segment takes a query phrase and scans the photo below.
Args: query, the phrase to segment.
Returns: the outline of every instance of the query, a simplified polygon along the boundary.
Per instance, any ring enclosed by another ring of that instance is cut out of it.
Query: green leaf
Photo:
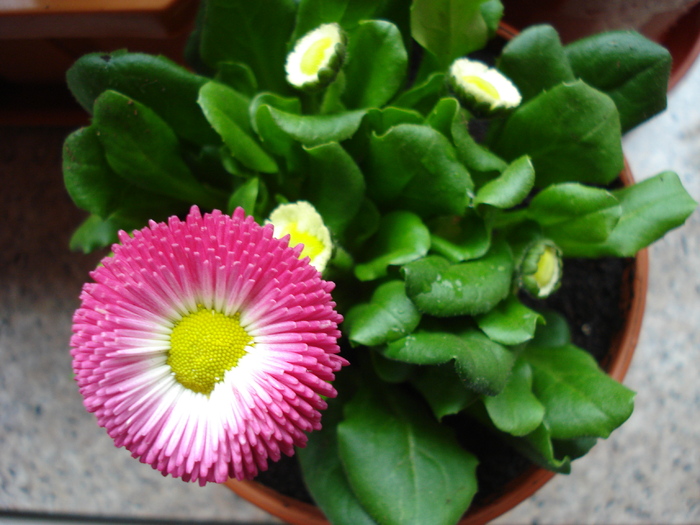
[[[237,62],[221,62],[215,80],[230,87],[239,93],[249,98],[254,97],[258,91],[257,81],[250,67],[243,63]]]
[[[399,339],[411,333],[420,321],[421,315],[406,294],[404,281],[395,280],[386,282],[376,288],[369,302],[356,305],[348,313],[345,318],[343,331],[351,341],[364,345],[373,346]]]
[[[569,248],[572,244],[575,247],[583,243],[598,243],[606,240],[622,216],[622,208],[617,198],[608,191],[574,183],[566,183],[549,186],[533,197],[527,210],[528,217],[542,225],[544,235],[554,241],[563,251],[565,255],[570,255]]]
[[[178,136],[198,144],[218,143],[219,139],[210,127],[197,103],[197,98],[200,87],[206,83],[209,79],[192,73],[164,57],[137,53],[130,53],[123,50],[110,53],[93,53],[82,56],[67,72],[67,84],[78,101],[88,112],[92,113],[95,101],[104,91],[111,90],[119,92],[138,101],[158,114],[174,131]]]
[[[271,113],[271,108],[275,108],[298,116],[301,112],[301,104],[298,98],[281,97],[271,93],[260,93],[250,102],[251,125],[267,149],[286,158],[288,163],[298,162],[297,156],[299,155],[300,145],[286,132],[276,122]]]
[[[605,374],[599,367],[590,354],[572,345],[559,347],[540,347],[528,346],[522,354],[522,358],[529,363],[533,371],[533,391],[545,408],[545,416],[544,420],[555,439],[569,439],[587,436],[592,437],[608,437],[611,432],[622,424],[632,414],[634,393]]]
[[[532,461],[543,468],[564,474],[570,473],[571,469],[571,458],[567,456],[561,457],[556,456],[550,433],[545,423],[542,423],[539,427],[532,432],[522,437],[512,437],[506,436],[506,442]]]
[[[488,30],[488,37],[489,39],[495,36],[504,12],[504,7],[500,0],[485,0],[481,5],[480,9]]]
[[[439,72],[431,74],[424,80],[414,85],[409,89],[400,93],[398,97],[391,104],[396,107],[415,108],[432,107],[442,93],[446,92],[445,83],[445,77],[444,73]]]
[[[95,215],[91,215],[78,227],[71,237],[69,246],[72,251],[81,251],[86,254],[103,247],[108,246],[118,241],[117,233],[121,228],[118,224],[108,219],[103,219]]]
[[[310,433],[308,441],[305,447],[297,449],[297,455],[305,483],[314,500],[328,519],[337,524],[345,523],[349,525],[375,525],[375,522],[360,503],[351,488],[340,459],[337,432],[338,424],[342,419],[342,405],[338,399],[330,399],[328,403],[328,407],[324,412],[322,429]]]
[[[468,170],[485,173],[494,172],[499,173],[504,171],[509,164],[487,148],[475,141],[468,129],[468,120],[466,111],[462,110],[453,119],[451,130],[453,140],[458,158]]]
[[[515,359],[514,354],[476,330],[469,329],[456,333],[435,331],[417,330],[408,336],[388,344],[383,352],[386,357],[400,361],[423,365],[437,365],[455,361],[455,369],[467,388],[484,395],[495,395],[502,391],[505,386]]]
[[[431,222],[431,250],[443,256],[451,262],[456,263],[481,257],[489,250],[491,243],[491,232],[482,218],[471,209],[467,209],[463,217],[441,217]]]
[[[492,340],[507,345],[515,345],[523,343],[533,338],[538,324],[544,323],[544,318],[538,313],[528,308],[521,303],[516,296],[511,295],[490,311],[475,318],[480,329]]]
[[[122,189],[126,182],[116,176],[107,163],[104,154],[104,149],[93,126],[77,130],[67,137],[63,149],[63,172],[65,186],[74,203],[80,208],[105,219],[116,209],[117,201]]]
[[[396,211],[382,217],[377,234],[371,240],[367,248],[367,261],[355,266],[355,276],[362,281],[367,281],[386,276],[388,265],[401,265],[424,256],[430,247],[430,232],[418,216],[410,212],[404,211]]]
[[[452,364],[445,364],[434,366],[420,366],[420,371],[411,383],[423,396],[430,406],[436,419],[441,420],[445,416],[459,413],[478,399],[478,395],[466,388],[464,382],[457,373]]]
[[[609,97],[580,81],[567,84],[561,84],[539,95],[513,112],[493,141],[493,151],[507,160],[512,160],[526,154],[531,157],[536,173],[536,185],[542,187],[554,183],[572,181],[595,184],[608,184],[618,176],[623,166],[619,117],[614,103]]]
[[[537,325],[534,338],[528,343],[532,346],[541,347],[555,347],[568,345],[571,341],[571,335],[568,323],[565,317],[557,312],[551,310],[547,310],[541,313],[545,322]]]
[[[381,107],[392,98],[404,82],[407,70],[408,56],[398,28],[390,22],[379,20],[363,21],[350,37],[348,48],[348,59],[344,69],[346,77],[346,88],[342,100],[348,108]]]
[[[260,126],[261,113],[270,122],[277,126],[279,130],[292,139],[308,147],[312,147],[318,145],[331,142],[340,142],[349,138],[357,131],[365,114],[365,110],[357,110],[329,115],[299,115],[280,110],[267,104],[257,107],[256,118]]]
[[[374,0],[300,0],[294,32],[291,41],[291,45],[307,33],[323,24],[332,23],[337,23],[347,30],[353,29],[362,21],[374,18],[376,13],[380,11],[385,2]]]
[[[400,124],[423,124],[424,118],[421,114],[415,111],[407,109],[390,106],[382,109],[372,108],[368,110],[365,120],[368,124],[369,128],[377,135],[382,135],[389,131],[391,128]]]
[[[487,204],[499,208],[510,208],[519,204],[527,197],[534,185],[535,179],[535,174],[534,169],[529,157],[523,156],[512,162],[503,172],[500,176],[486,183],[477,193],[474,200],[474,205],[483,204]]]
[[[255,206],[257,201],[260,188],[260,180],[257,176],[250,179],[237,188],[229,199],[227,209],[228,213],[232,213],[237,207],[242,207],[247,215],[253,215],[255,212]]]
[[[120,176],[139,188],[194,204],[198,204],[206,208],[222,208],[225,203],[221,197],[201,185],[193,176],[181,157],[177,138],[170,127],[153,111],[132,99],[113,91],[105,91],[95,102],[93,124],[98,131],[110,167]]]
[[[148,219],[158,220],[187,210],[183,202],[150,192],[137,187],[118,176],[109,165],[95,125],[76,131],[66,139],[63,151],[63,170],[65,186],[77,206],[110,223],[115,223],[115,213],[138,226],[145,224]]]
[[[488,36],[488,28],[481,11],[481,6],[485,0],[413,0],[411,8],[411,33],[416,41],[435,56],[442,67],[446,67],[455,59],[468,54],[485,46]]]
[[[371,351],[370,354],[374,371],[381,380],[387,383],[403,383],[410,379],[414,374],[418,366],[412,364],[389,359],[385,357],[380,353],[376,351]]]
[[[248,98],[229,87],[215,82],[209,82],[201,88],[198,101],[207,119],[223,140],[233,157],[252,170],[268,173],[276,173],[278,169],[276,162],[257,142],[251,135],[252,129],[248,110],[249,102]]]
[[[292,33],[296,11],[296,2],[292,0],[271,0],[264,2],[235,2],[228,0],[209,0],[206,4],[206,9],[201,31],[201,39],[200,50],[203,61],[213,69],[217,69],[220,62],[240,62],[249,66],[257,80],[260,90],[269,90],[284,94],[290,90],[286,82],[284,68],[287,52],[287,40]]]
[[[516,84],[522,96],[524,101],[530,100],[543,91],[550,89],[563,82],[573,82],[576,78],[565,53],[557,32],[551,25],[537,25],[525,29],[505,46],[498,61],[498,67],[504,75]]]
[[[649,40],[636,32],[626,31],[610,31],[579,40],[566,46],[565,51],[574,71],[575,75],[594,87],[608,94],[618,107],[623,132],[627,131],[666,108],[666,97],[671,66],[671,55],[664,47]]]
[[[486,255],[479,259],[451,265],[446,259],[436,256],[429,256],[407,264],[402,269],[406,283],[407,294],[422,312],[441,317],[461,315],[475,315],[489,311],[509,294],[514,266],[510,250],[506,242],[496,241]]]
[[[639,250],[651,244],[672,229],[682,225],[695,209],[697,204],[684,188],[677,174],[673,172],[664,172],[646,180],[623,189],[611,192],[619,201],[622,208],[622,214],[614,229],[605,242],[595,245],[570,243],[566,252],[572,256],[587,257],[613,256],[624,257],[634,256]]]
[[[353,490],[363,505],[375,519],[386,525],[436,525],[456,522],[468,507],[476,491],[476,460],[473,455],[461,448],[451,430],[435,421],[424,404],[407,390],[387,386],[378,391],[365,387],[345,406],[345,420],[338,426],[338,440],[341,459]]]
[[[370,140],[370,149],[369,164],[366,172],[369,195],[382,205],[410,210],[424,217],[451,214],[461,215],[465,210],[473,184],[468,172],[457,159],[452,145],[441,133],[429,127],[409,124],[401,124],[392,128],[383,136],[373,135]]]
[[[323,218],[325,224],[336,235],[342,234],[359,211],[365,194],[365,182],[362,173],[351,156],[337,142],[334,142],[306,149],[309,157],[308,172],[305,188],[303,192],[306,199],[311,202]]]
[[[492,422],[500,430],[516,436],[521,436],[531,433],[542,423],[545,411],[543,406],[532,392],[532,370],[526,362],[518,360],[513,367],[511,374],[502,392],[495,396],[485,396],[483,400],[485,407]]]

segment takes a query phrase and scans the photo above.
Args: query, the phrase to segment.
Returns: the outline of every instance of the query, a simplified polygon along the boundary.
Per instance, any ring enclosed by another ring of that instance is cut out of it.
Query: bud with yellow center
[[[289,245],[292,247],[303,243],[303,249],[300,258],[309,257],[311,264],[316,267],[319,272],[323,272],[331,256],[332,250],[332,243],[330,233],[321,216],[311,204],[305,201],[300,201],[293,203],[280,205],[271,213],[269,221],[274,227],[274,237],[281,238],[289,234]]]
[[[563,271],[562,252],[553,242],[546,240],[539,240],[530,245],[526,250],[519,268],[520,286],[537,298],[546,298],[559,288]]]
[[[450,86],[465,107],[477,114],[484,116],[493,115],[518,106],[521,101],[521,95],[511,81],[498,71],[479,61],[464,58],[455,60],[450,68],[449,75]]]
[[[346,39],[345,34],[338,24],[333,23],[322,25],[308,33],[298,40],[293,50],[288,55],[285,67],[288,82],[296,88],[311,91],[322,89],[333,81],[342,67],[345,58],[346,46]]]

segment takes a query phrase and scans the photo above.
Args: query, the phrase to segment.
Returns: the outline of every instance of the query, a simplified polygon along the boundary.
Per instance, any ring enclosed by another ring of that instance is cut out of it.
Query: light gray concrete
[[[0,129],[0,412],[0,510],[8,510],[201,520],[273,521],[220,486],[201,487],[165,477],[130,458],[127,451],[115,448],[91,415],[84,411],[71,374],[67,344],[70,333],[70,320],[82,282],[97,259],[67,252],[68,232],[77,225],[82,215],[74,209],[61,186],[60,145],[66,129]],[[536,495],[496,521],[500,524],[552,523],[699,523],[700,519],[700,361],[698,354],[700,339],[700,212],[696,212],[686,225],[652,247],[650,284],[646,315],[638,349],[625,383],[638,392],[635,413],[627,424],[574,465],[572,475],[556,477]],[[677,170],[692,195],[700,200],[700,65],[696,65],[671,95],[668,111],[637,129],[625,139],[625,150],[636,178],[641,179],[665,169]]]

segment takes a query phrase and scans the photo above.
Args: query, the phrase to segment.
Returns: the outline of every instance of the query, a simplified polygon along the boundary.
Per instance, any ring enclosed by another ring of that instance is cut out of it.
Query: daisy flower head
[[[449,82],[453,90],[464,106],[477,114],[487,116],[496,114],[517,107],[521,101],[521,95],[513,83],[495,68],[491,68],[479,61],[462,58],[454,61],[449,69]]]
[[[295,446],[305,446],[308,432],[320,428],[321,410],[327,408],[322,396],[333,397],[337,394],[330,382],[346,362],[338,353],[339,324],[342,320],[330,296],[333,283],[322,280],[318,271],[299,255],[301,248],[289,248],[287,240],[274,238],[271,226],[259,226],[239,208],[230,217],[217,211],[203,216],[194,206],[184,221],[172,216],[167,223],[151,223],[131,236],[120,231],[120,243],[91,275],[95,282],[84,285],[79,308],[74,315],[71,348],[75,376],[87,410],[93,413],[115,442],[155,469],[186,481],[223,482],[229,478],[250,479],[284,454],[293,455]]]
[[[297,41],[292,51],[288,54],[285,67],[288,82],[296,88],[308,91],[314,91],[324,88],[334,80],[341,68],[345,59],[346,49],[346,35],[336,22],[322,25],[307,33]]]
[[[305,201],[300,201],[292,203],[279,205],[271,212],[268,222],[274,226],[274,235],[279,238],[289,237],[289,246],[304,245],[299,257],[309,257],[311,265],[317,268],[319,272],[323,272],[332,254],[333,246],[330,232],[325,225],[321,216],[311,204]]]

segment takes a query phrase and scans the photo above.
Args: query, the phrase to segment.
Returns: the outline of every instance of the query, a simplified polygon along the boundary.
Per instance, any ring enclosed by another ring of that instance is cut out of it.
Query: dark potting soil
[[[545,301],[522,297],[523,301],[532,308],[539,310],[548,309],[558,311],[567,318],[572,334],[572,342],[592,354],[599,363],[603,360],[613,339],[623,326],[625,314],[621,289],[630,289],[633,276],[632,270],[633,259],[602,258],[598,259],[565,259],[562,284],[559,290]],[[455,417],[449,422],[457,432],[458,441],[480,459],[477,474],[479,489],[473,503],[473,507],[485,504],[500,494],[506,484],[527,471],[533,465],[529,460],[501,441],[489,430],[470,419]],[[259,475],[257,481],[285,495],[309,503],[314,503],[303,482],[299,465],[295,457],[285,457],[278,462],[269,464],[269,470]]]

